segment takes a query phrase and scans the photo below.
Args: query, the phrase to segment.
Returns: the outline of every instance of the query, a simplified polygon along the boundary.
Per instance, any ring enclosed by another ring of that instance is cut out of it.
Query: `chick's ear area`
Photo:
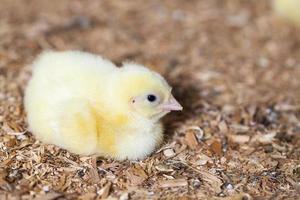
[[[133,96],[133,98],[131,98],[130,102],[134,104],[135,102],[136,104],[136,100]]]
[[[131,97],[130,100],[131,104],[135,104],[133,105],[139,104],[145,100],[140,96],[133,96],[135,97]]]

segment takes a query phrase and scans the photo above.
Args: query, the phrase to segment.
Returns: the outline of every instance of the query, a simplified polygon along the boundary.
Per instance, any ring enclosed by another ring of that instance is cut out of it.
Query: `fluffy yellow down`
[[[144,91],[153,91],[161,94],[162,98],[169,98],[171,89],[162,77],[155,73],[137,64],[125,64],[122,68],[117,68],[113,63],[98,56],[86,53],[75,51],[68,51],[66,52],[47,52],[40,55],[33,65],[33,75],[27,87],[25,94],[25,106],[30,130],[37,138],[46,143],[55,144],[72,152],[83,155],[89,155],[94,154],[119,159],[141,159],[150,154],[162,141],[162,127],[159,119],[151,116],[156,116],[153,108],[146,105],[134,110],[129,104],[131,97]]]
[[[300,0],[274,0],[274,8],[277,13],[286,20],[290,22],[300,26]]]

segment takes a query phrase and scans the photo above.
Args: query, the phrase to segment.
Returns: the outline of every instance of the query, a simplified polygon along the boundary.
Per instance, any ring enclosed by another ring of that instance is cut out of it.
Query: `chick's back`
[[[117,69],[113,63],[98,56],[86,53],[73,51],[65,52],[45,52],[40,55],[33,65],[33,75],[26,89],[25,102],[25,107],[28,117],[29,129],[34,133],[36,137],[44,142],[58,145],[64,148],[71,149],[73,152],[83,154],[90,154],[94,152],[96,147],[96,131],[97,126],[93,110],[90,102],[97,101],[97,105],[101,105],[101,100],[106,99],[102,96],[107,88],[107,83],[113,73]],[[83,132],[85,135],[78,135]],[[89,144],[83,146],[82,144]]]

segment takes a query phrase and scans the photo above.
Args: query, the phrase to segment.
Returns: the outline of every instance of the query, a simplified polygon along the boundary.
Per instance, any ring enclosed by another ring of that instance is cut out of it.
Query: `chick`
[[[277,13],[286,20],[290,22],[300,26],[300,11],[299,13],[300,7],[300,0],[274,0],[274,8]]]
[[[171,94],[171,88],[161,75],[140,65],[133,63],[125,63],[122,67],[118,68],[111,62],[99,56],[78,51],[67,51],[65,52],[46,52],[41,54],[33,64],[33,75],[28,84],[25,94],[24,103],[27,114],[29,128],[38,139],[46,143],[54,144],[75,153],[83,155],[98,155],[118,159],[143,159],[153,151],[163,140],[163,130],[160,118],[174,110],[182,110],[182,107]]]

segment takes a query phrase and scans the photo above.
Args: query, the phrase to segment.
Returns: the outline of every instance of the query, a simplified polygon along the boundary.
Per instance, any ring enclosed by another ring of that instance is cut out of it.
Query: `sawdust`
[[[269,1],[218,0],[202,1],[185,1],[181,0],[169,1],[110,1],[78,0],[74,1],[2,0],[0,8],[0,192],[0,199],[156,199],[297,199],[300,195],[300,29],[281,22],[272,12]],[[35,140],[27,128],[22,102],[23,92],[31,72],[29,64],[40,51],[50,48],[58,50],[77,49],[101,54],[119,64],[125,60],[133,60],[142,63],[163,74],[172,85],[175,95],[184,106],[183,113],[173,113],[164,120],[166,125],[166,137],[164,145],[144,161],[125,161],[121,162],[95,157],[80,157],[52,145],[47,145]]]

